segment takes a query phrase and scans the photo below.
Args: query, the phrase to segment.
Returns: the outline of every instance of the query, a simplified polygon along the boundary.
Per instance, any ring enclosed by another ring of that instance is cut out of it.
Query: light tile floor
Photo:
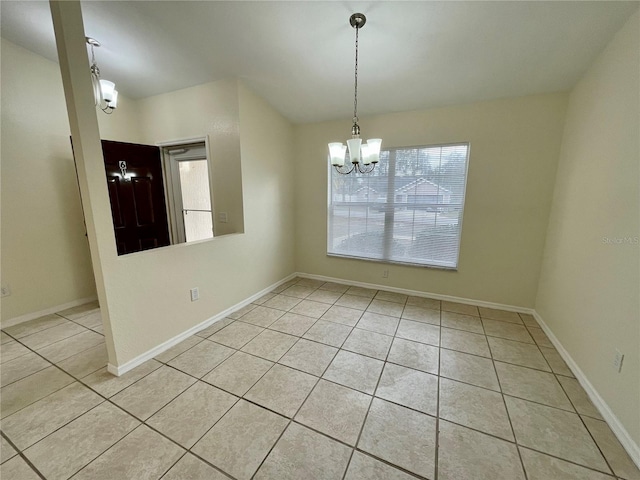
[[[1,337],[1,476],[2,480],[45,479],[285,479],[406,480],[418,478],[449,480],[575,480],[640,479],[640,474],[532,316],[306,279],[295,279],[118,378],[106,373],[107,357],[98,305],[88,304],[3,330]]]

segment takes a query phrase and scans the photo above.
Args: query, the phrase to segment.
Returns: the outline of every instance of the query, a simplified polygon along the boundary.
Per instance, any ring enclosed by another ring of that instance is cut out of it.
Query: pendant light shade
[[[361,148],[362,140],[359,138],[353,138],[347,141],[350,159],[352,164],[359,164],[361,157]]]
[[[113,96],[111,101],[107,102],[108,106],[109,107],[113,109],[117,109],[118,91],[114,89],[113,92]]]
[[[382,139],[377,138],[375,139],[368,139],[367,144],[369,148],[369,152],[370,158],[371,163],[375,164],[379,162]]]
[[[100,82],[100,87],[103,100],[108,103],[112,102],[114,97],[115,88],[115,84],[112,82],[104,79],[100,79],[99,84]]]
[[[94,91],[95,105],[100,107],[100,109],[104,112],[110,115],[117,106],[118,93],[113,82],[100,78],[100,72],[95,57],[94,47],[98,47],[102,44],[96,40],[85,36],[87,44],[89,44],[91,49],[91,63],[90,72]]]
[[[343,144],[338,142],[336,143],[330,143],[329,146],[330,156],[332,166],[340,167],[344,166],[345,159],[345,155],[347,147]]]

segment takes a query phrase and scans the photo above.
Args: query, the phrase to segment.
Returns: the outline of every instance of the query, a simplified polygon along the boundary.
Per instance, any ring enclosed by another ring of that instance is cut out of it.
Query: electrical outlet
[[[615,349],[615,353],[613,362],[613,366],[617,373],[620,373],[623,365],[624,355],[625,354],[621,353],[618,349]]]
[[[383,270],[382,277],[384,278],[388,278],[389,276],[389,271],[390,270],[387,269]]]
[[[5,286],[1,286],[0,289],[1,297],[11,296],[11,291],[9,285],[3,285]]]
[[[198,300],[199,298],[199,291],[198,287],[195,287],[190,289],[190,293],[191,299],[192,302]]]

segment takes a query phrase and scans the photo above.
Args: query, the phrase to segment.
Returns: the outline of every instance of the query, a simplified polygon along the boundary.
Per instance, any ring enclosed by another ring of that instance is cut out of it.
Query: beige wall
[[[99,141],[99,135],[85,70],[88,66],[78,49],[84,39],[79,2],[51,2],[72,131],[79,131],[82,148],[78,163],[82,197],[90,207],[86,209],[90,244],[103,316],[110,365],[119,367],[265,288],[293,272],[293,190],[292,173],[286,168],[292,157],[292,126],[263,101],[235,82],[231,85],[237,102],[213,104],[207,109],[197,109],[192,112],[194,125],[204,125],[212,118],[236,118],[242,126],[240,141],[242,160],[247,172],[243,177],[245,233],[218,237],[210,241],[178,245],[121,256],[117,256]],[[229,92],[229,84],[217,81],[212,87],[215,97]],[[166,133],[175,138],[181,138],[180,123],[168,118],[175,128],[166,127]],[[188,290],[199,286],[201,298],[196,302],[190,302]],[[187,132],[191,136],[200,132]],[[238,128],[234,134],[238,138]]]
[[[244,218],[246,234],[226,236],[195,245],[179,245],[162,250],[123,257],[116,256],[106,195],[96,219],[103,244],[114,244],[103,252],[102,261],[114,344],[109,343],[112,363],[120,365],[294,272],[293,175],[291,168],[293,137],[292,126],[256,95],[233,81],[222,81],[167,94],[159,103],[156,97],[138,103],[121,96],[118,110],[109,116],[97,111],[101,138],[131,142],[152,143],[209,134],[218,178],[226,180],[235,175],[235,186],[226,197],[233,199],[227,209],[232,220]],[[59,65],[2,39],[2,282],[11,285],[13,295],[2,299],[2,320],[39,311],[96,294],[69,137],[70,133]],[[89,187],[107,194],[98,166]],[[201,299],[193,304],[189,300],[189,288],[199,286]],[[241,174],[240,153],[247,171]],[[227,188],[233,181],[223,181],[220,188]],[[93,158],[91,164],[103,161]]]
[[[638,240],[640,208],[639,188],[640,140],[640,51],[639,14],[635,13],[571,93],[548,230],[536,309],[638,445],[640,445],[640,261]],[[615,348],[626,354],[623,371],[618,375],[612,367]],[[619,239],[631,238],[631,244]]]
[[[116,357],[109,359],[112,364],[121,365],[278,281],[294,271],[293,244],[293,175],[288,167],[292,160],[292,126],[262,100],[245,88],[234,83],[239,101],[240,139],[242,158],[245,233],[218,237],[211,241],[193,244],[184,244],[123,256],[107,255],[102,262]],[[233,105],[227,112],[224,105],[213,105],[209,111],[193,111],[195,125],[205,125],[212,115],[233,115]],[[168,126],[164,132],[171,139],[197,135],[201,133],[182,130],[178,121],[175,128]],[[200,287],[200,300],[191,303],[188,292],[191,287]],[[228,92],[229,83],[216,83],[218,88]],[[110,220],[102,218],[101,225]]]
[[[216,235],[242,232],[244,228],[243,223],[242,178],[240,155],[237,82],[232,79],[205,84],[143,99],[138,102],[138,109],[142,134],[140,142],[150,144],[184,139],[208,135],[213,196],[214,220],[214,230]],[[227,213],[228,223],[221,223],[217,214],[221,212]]]
[[[2,144],[1,149],[2,257],[1,261],[2,285],[10,284],[12,295],[2,299],[2,321],[8,320],[95,295],[95,288],[69,137],[70,133],[59,65],[2,38],[1,49]],[[138,136],[134,102],[121,96],[118,111],[109,117],[99,112],[100,126],[106,138],[116,137],[129,140]]]
[[[147,143],[209,134],[223,122],[226,141],[240,140],[245,234],[231,235],[192,245],[182,245],[121,257],[116,256],[106,191],[97,158],[87,186],[99,191],[96,221],[103,247],[101,263],[114,343],[110,343],[110,362],[119,366],[295,271],[527,307],[533,304],[635,440],[640,443],[639,382],[640,307],[637,245],[603,243],[603,236],[611,239],[640,236],[638,221],[639,81],[637,13],[585,76],[570,97],[566,124],[567,94],[552,94],[364,118],[361,123],[365,136],[382,136],[385,147],[470,141],[471,155],[459,271],[451,272],[326,257],[326,142],[346,138],[350,127],[348,120],[293,127],[260,98],[236,82],[217,82],[166,95],[163,102],[120,100],[119,110],[109,117],[97,111],[102,138]],[[2,320],[95,294],[95,289],[84,231],[58,65],[2,40],[2,282],[11,284],[13,296],[2,299]],[[158,120],[160,111],[182,103],[190,121]],[[626,353],[624,370],[616,376],[610,366],[614,347]],[[201,300],[191,304],[187,290],[200,286]],[[389,279],[382,279],[382,268],[390,269]]]
[[[471,145],[459,265],[457,272],[326,257],[327,141],[345,141],[350,131],[350,120],[296,126],[296,258],[298,271],[402,288],[524,307],[533,307],[535,297],[567,99],[567,94],[551,94],[419,111],[389,114],[361,119],[362,137],[382,137],[383,148],[469,141]],[[382,278],[382,269],[389,269],[389,279]]]
[[[293,133],[291,125],[262,100],[237,83],[232,84],[238,102],[216,104],[193,112],[195,125],[202,125],[212,118],[239,118],[242,133],[240,140],[242,163],[247,168],[243,178],[245,233],[218,237],[211,241],[178,245],[121,256],[116,251],[95,108],[92,103],[91,86],[86,73],[88,63],[81,51],[84,41],[80,4],[76,2],[52,2],[51,6],[71,129],[78,134],[78,171],[98,292],[103,315],[110,364],[117,368],[265,288],[293,272],[293,182],[291,170],[287,168],[292,159]],[[189,289],[193,287],[200,287],[200,298],[196,303],[189,300]],[[228,84],[217,82],[212,88],[220,95],[229,92]],[[175,138],[183,136],[176,127],[165,131]]]

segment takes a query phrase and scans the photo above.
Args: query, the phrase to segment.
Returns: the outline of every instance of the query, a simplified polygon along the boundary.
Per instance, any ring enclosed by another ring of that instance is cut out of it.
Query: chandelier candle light
[[[102,111],[108,114],[111,114],[113,110],[117,108],[117,103],[118,93],[113,82],[100,78],[100,71],[95,60],[94,47],[100,47],[101,44],[96,40],[86,36],[86,43],[90,45],[91,51],[91,66],[90,68],[95,101],[95,105],[100,107]]]
[[[361,13],[354,13],[349,20],[350,24],[355,30],[355,64],[354,87],[354,110],[352,132],[352,138],[347,141],[347,146],[342,143],[337,142],[328,144],[331,163],[340,174],[348,174],[355,171],[362,173],[368,173],[372,172],[379,161],[382,139],[369,139],[363,145],[360,136],[360,128],[358,124],[357,107],[358,65],[358,35],[359,29],[365,25],[366,21],[365,15]],[[345,162],[345,158],[347,147],[352,166],[350,168],[344,166]]]

